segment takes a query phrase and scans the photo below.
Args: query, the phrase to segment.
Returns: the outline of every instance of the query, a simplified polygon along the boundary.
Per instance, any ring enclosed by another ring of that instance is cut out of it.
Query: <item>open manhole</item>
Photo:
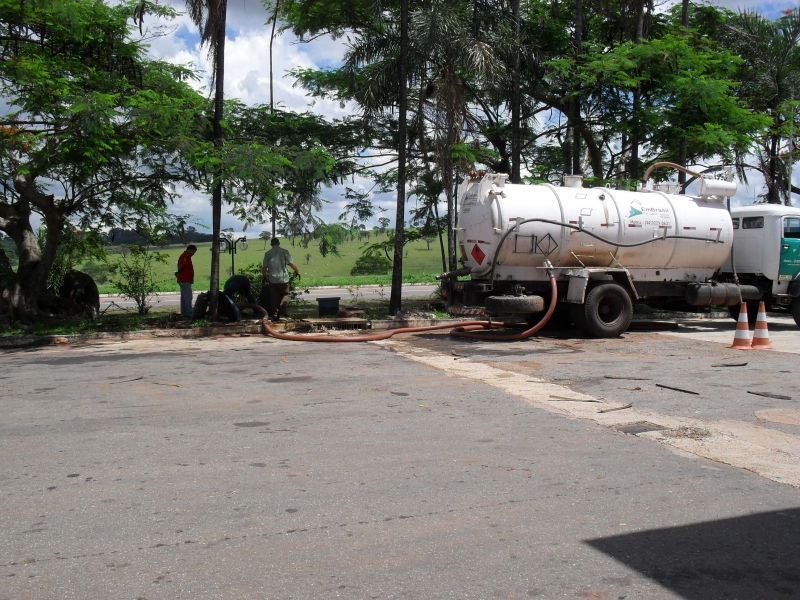
[[[620,425],[613,427],[615,430],[628,434],[635,435],[646,432],[657,431],[662,431],[668,429],[648,422],[641,422],[630,424]]]

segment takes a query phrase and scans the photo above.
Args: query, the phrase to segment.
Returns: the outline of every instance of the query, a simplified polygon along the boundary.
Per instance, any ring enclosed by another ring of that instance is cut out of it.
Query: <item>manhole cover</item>
[[[617,426],[613,429],[628,434],[635,435],[646,432],[655,431],[661,431],[666,429],[666,428],[650,423],[637,423]]]

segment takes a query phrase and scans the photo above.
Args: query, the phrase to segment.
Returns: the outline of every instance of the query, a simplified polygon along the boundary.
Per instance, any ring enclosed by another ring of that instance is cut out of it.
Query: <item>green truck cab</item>
[[[790,313],[800,328],[800,207],[761,204],[732,208],[731,213],[734,230],[733,248],[731,256],[721,269],[720,280],[733,282],[735,274],[740,283],[757,286],[763,293],[762,299],[770,311]],[[752,324],[758,309],[758,302],[748,304],[748,317]],[[732,311],[738,315],[738,306]]]

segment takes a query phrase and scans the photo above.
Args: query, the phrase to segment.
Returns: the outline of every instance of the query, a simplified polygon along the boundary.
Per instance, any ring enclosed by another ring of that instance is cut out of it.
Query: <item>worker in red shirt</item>
[[[192,286],[194,279],[194,270],[192,261],[192,257],[196,252],[198,248],[194,245],[189,245],[186,250],[179,257],[175,274],[180,288],[181,296],[180,306],[182,316],[191,319],[192,317],[192,303],[193,297]]]

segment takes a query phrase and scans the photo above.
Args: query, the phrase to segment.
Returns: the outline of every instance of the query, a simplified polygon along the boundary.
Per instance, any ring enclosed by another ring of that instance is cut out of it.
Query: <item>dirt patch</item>
[[[701,440],[709,437],[711,434],[710,430],[694,427],[680,427],[676,429],[663,432],[663,437],[688,439],[697,440]]]

